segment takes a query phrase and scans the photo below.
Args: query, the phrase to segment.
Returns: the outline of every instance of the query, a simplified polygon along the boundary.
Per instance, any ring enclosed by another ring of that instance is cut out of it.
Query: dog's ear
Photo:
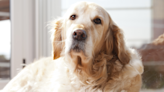
[[[129,63],[131,56],[130,58],[130,53],[128,49],[127,49],[125,44],[124,39],[123,31],[113,22],[111,18],[110,19],[109,28],[107,34],[108,38],[107,36],[106,48],[108,49],[108,53],[107,51],[108,55],[110,53],[111,55],[111,53],[117,56],[121,63],[124,65],[128,63]]]
[[[52,22],[53,29],[51,30],[53,31],[52,34],[52,53],[53,59],[55,59],[59,58],[62,51],[63,46],[62,35],[62,29],[63,31],[62,27],[63,23],[63,19],[61,18],[60,18],[56,19],[56,20]]]

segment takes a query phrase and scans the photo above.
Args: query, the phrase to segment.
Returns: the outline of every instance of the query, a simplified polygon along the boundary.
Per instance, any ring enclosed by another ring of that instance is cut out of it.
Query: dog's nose
[[[73,35],[73,39],[78,40],[78,41],[85,40],[87,38],[87,34],[86,34],[85,30],[79,29],[75,31],[74,31]]]

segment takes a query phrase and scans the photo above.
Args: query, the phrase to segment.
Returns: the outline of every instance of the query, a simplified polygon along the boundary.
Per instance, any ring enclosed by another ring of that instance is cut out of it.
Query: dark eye
[[[70,18],[71,20],[75,20],[76,19],[76,15],[71,15]]]
[[[96,24],[101,24],[101,19],[99,18],[97,18],[92,21]]]

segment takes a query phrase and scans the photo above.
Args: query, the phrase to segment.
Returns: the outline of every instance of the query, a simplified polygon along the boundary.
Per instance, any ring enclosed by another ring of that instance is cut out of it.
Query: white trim
[[[2,16],[9,17],[10,15],[10,13],[8,12],[0,12],[0,16]]]
[[[22,44],[23,38],[22,40],[23,36],[22,34],[23,34],[22,28],[23,30],[22,25],[23,24],[22,21],[23,18],[22,13],[22,9],[23,5],[22,4],[22,0],[17,0],[15,1],[11,0],[10,3],[11,1],[10,5],[11,3],[10,7],[11,15],[10,19],[11,17],[11,31],[12,29],[11,34],[11,78],[12,78],[17,74],[17,70],[18,68],[21,69],[20,63],[21,65],[22,61],[22,55],[23,57],[22,53],[23,55],[22,51],[23,47],[22,49],[23,45]]]
[[[151,37],[150,40],[153,41],[154,39],[154,34],[153,27],[153,23],[152,21],[150,25],[151,26],[151,30],[150,28],[151,34],[150,33]],[[153,18],[153,7],[154,9],[153,2],[155,0],[151,0],[151,7],[152,7],[150,12],[151,12],[150,14],[151,22]]]

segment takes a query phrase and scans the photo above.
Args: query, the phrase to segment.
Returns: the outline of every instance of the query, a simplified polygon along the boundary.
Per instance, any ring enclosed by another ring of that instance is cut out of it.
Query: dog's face
[[[115,25],[107,12],[101,7],[93,3],[82,2],[77,4],[76,4],[69,8],[67,12],[63,18],[59,18],[58,20],[55,20],[55,30],[52,37],[53,37],[53,58],[55,59],[59,57],[60,57],[61,53],[64,55],[69,55],[76,64],[87,67],[91,66],[93,63],[94,58],[101,53],[103,53],[107,55],[111,55],[115,54],[119,59],[122,64],[125,64],[129,62],[130,57],[124,45],[123,35],[121,30]]]
[[[106,11],[99,6],[98,6],[92,3],[87,3],[83,2],[75,5],[70,8],[65,15],[65,21],[64,30],[66,35],[65,36],[65,53],[69,53],[69,54],[73,55],[73,57],[79,56],[79,57],[83,58],[83,56],[86,57],[93,57],[95,53],[96,53],[100,52],[103,42],[105,38],[105,34],[108,29],[109,21],[105,21],[108,20],[109,20],[108,13],[104,12]]]

